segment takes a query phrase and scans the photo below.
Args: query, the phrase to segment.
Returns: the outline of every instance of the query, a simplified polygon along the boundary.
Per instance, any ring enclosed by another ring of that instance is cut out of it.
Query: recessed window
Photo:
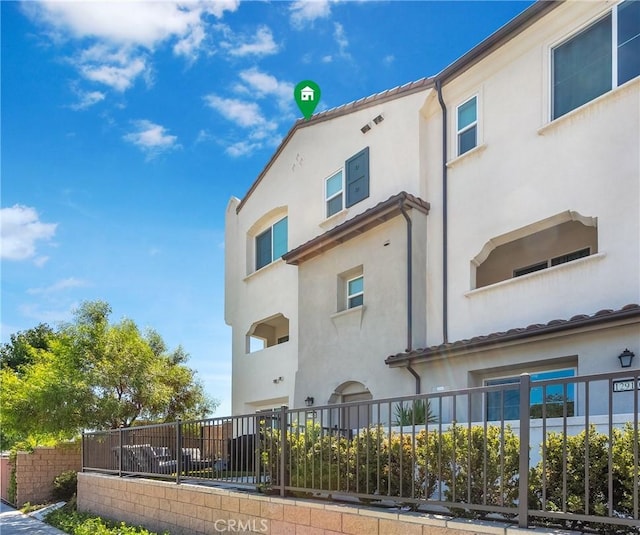
[[[462,155],[477,146],[477,97],[475,96],[460,105],[457,109],[457,125],[458,155]]]
[[[533,387],[530,391],[530,414],[531,418],[551,417],[573,416],[575,411],[575,383],[567,383]],[[517,420],[520,416],[519,410],[520,400],[520,378],[516,376],[485,380],[485,386],[514,384],[512,388],[486,393],[486,415],[488,421],[511,420]],[[562,369],[530,374],[531,383],[546,380],[571,377],[575,377],[575,369]]]
[[[618,5],[607,15],[562,44],[552,49],[552,87],[553,91],[552,118],[557,118],[637,76],[640,74],[640,2],[627,0]]]
[[[580,250],[570,253],[559,256],[551,259],[551,266],[554,266],[589,256],[590,254],[590,248],[585,248]]]
[[[276,315],[263,319],[252,324],[246,336],[246,353],[253,353],[277,345],[285,343],[289,341],[289,319],[282,314],[276,314]]]
[[[343,181],[343,172],[341,170],[326,180],[325,185],[326,216],[327,218],[339,212],[343,209],[344,186]]]
[[[364,283],[363,276],[359,276],[359,277],[351,279],[347,281],[347,302],[348,308],[352,308],[363,305],[364,295]]]
[[[542,262],[538,263],[522,268],[514,270],[513,276],[516,277],[522,276],[531,273],[539,271],[548,268],[548,264],[547,260]]]
[[[521,228],[513,233],[517,238],[510,241],[504,241],[492,250],[475,269],[475,288],[479,288],[513,278],[517,278],[558,265],[571,262],[598,253],[598,246],[597,227],[588,225],[576,220],[563,222],[524,236]],[[502,241],[503,237],[492,238],[493,243]]]
[[[590,248],[586,248],[555,257],[550,260],[545,260],[527,267],[514,270],[514,278],[545,269],[549,267],[558,265],[582,258],[590,255]]]
[[[255,242],[256,258],[256,271],[278,259],[287,252],[288,240],[288,218],[284,217],[263,232],[256,236]]]

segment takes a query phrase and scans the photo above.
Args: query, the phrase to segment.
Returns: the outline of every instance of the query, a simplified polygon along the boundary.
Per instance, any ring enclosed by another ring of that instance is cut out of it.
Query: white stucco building
[[[233,332],[233,410],[235,415],[278,406],[304,407],[307,397],[317,404],[462,388],[510,380],[525,371],[540,377],[581,375],[621,369],[617,357],[626,348],[635,353],[632,369],[640,367],[640,169],[640,2],[537,3],[439,74],[296,122],[243,200],[231,198],[226,213],[226,282],[225,317]]]

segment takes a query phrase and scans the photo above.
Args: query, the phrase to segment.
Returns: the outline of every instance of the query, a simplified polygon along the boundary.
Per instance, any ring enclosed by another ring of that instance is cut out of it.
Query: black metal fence
[[[83,438],[83,470],[105,472],[125,476],[145,476],[259,488],[266,492],[347,499],[474,518],[485,518],[515,522],[521,527],[544,524],[574,529],[640,533],[640,450],[639,431],[640,371],[623,372],[532,381],[528,373],[520,376],[518,381],[475,388],[388,399],[294,409],[282,408],[248,415],[84,433]]]

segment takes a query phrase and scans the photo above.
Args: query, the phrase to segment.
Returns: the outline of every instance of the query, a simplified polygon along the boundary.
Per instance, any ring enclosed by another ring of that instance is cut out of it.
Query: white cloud
[[[77,111],[86,109],[98,103],[105,99],[105,93],[98,91],[77,91],[78,101],[74,104],[70,105],[70,108]]]
[[[277,100],[280,108],[285,110],[291,108],[294,98],[293,96],[294,86],[291,82],[280,81],[272,75],[261,71],[256,68],[252,68],[241,72],[240,77],[249,87],[249,91],[259,97],[270,96],[274,96]]]
[[[344,28],[341,23],[336,22],[334,25],[334,38],[339,48],[339,55],[346,58],[350,58],[350,54],[347,51],[347,49],[349,42],[345,34]]]
[[[88,284],[86,281],[72,277],[60,280],[47,287],[35,288],[28,289],[27,292],[32,295],[47,295],[62,292],[68,289],[87,286]]]
[[[146,57],[141,55],[136,55],[129,49],[110,47],[100,43],[83,51],[73,62],[80,73],[84,78],[90,81],[103,84],[121,93],[130,88],[139,76],[146,75],[148,80],[150,73]]]
[[[384,57],[382,61],[385,66],[390,66],[395,60],[395,56],[391,54],[389,54],[385,56]]]
[[[148,120],[139,120],[133,122],[135,131],[125,135],[123,139],[135,145],[147,154],[149,160],[164,152],[168,151],[181,147],[177,142],[177,136],[167,134],[167,129]]]
[[[222,116],[240,126],[246,128],[253,128],[260,127],[272,130],[277,127],[276,123],[268,121],[262,114],[257,103],[230,98],[225,98],[210,94],[205,97],[205,101],[209,107],[219,112]]]
[[[293,27],[297,29],[302,29],[308,24],[319,18],[327,18],[330,14],[331,10],[329,0],[295,0],[290,7],[290,20]]]
[[[69,41],[80,43],[86,48],[70,60],[82,76],[90,81],[106,85],[120,92],[129,89],[140,75],[144,75],[148,81],[151,71],[148,56],[156,47],[167,42],[174,42],[173,50],[175,55],[184,57],[191,61],[196,58],[205,41],[208,14],[220,19],[226,11],[236,11],[240,0],[193,0],[150,2],[121,0],[103,1],[79,1],[63,2],[56,0],[42,0],[22,3],[21,7],[30,18],[46,28],[50,36],[59,44]]]
[[[198,56],[198,52],[206,36],[204,28],[200,25],[194,27],[192,31],[174,45],[173,50],[175,55],[183,56],[190,61],[195,61]]]
[[[50,240],[54,236],[58,223],[44,223],[39,220],[38,212],[33,208],[17,204],[12,207],[0,209],[0,224],[1,248],[0,257],[9,260],[24,260],[36,257],[36,242],[40,240]]]
[[[262,143],[252,143],[245,141],[241,141],[232,144],[226,148],[225,152],[233,157],[238,157],[248,155],[252,153],[256,150],[262,147]]]
[[[255,35],[251,41],[245,42],[238,41],[234,43],[227,42],[222,45],[229,49],[229,55],[241,57],[251,55],[262,56],[275,54],[279,48],[273,38],[271,30],[265,26],[260,26]]]
[[[204,97],[207,105],[238,126],[248,131],[244,136],[244,140],[233,143],[227,146],[226,153],[234,157],[245,156],[263,147],[266,142],[270,146],[274,144],[275,139],[280,139],[277,133],[277,122],[268,120],[263,115],[257,103],[233,98],[225,98],[211,94]]]
[[[62,2],[55,0],[28,2],[24,9],[33,19],[75,39],[93,38],[122,46],[141,46],[151,49],[160,43],[171,38],[183,38],[190,34],[194,28],[202,24],[202,16],[208,13],[220,18],[225,11],[234,11],[238,6],[238,2],[203,2],[193,1],[133,2],[126,0],[114,0],[107,2]]]
[[[321,61],[324,63],[330,63],[333,61],[333,57],[330,55],[326,55],[321,58]]]

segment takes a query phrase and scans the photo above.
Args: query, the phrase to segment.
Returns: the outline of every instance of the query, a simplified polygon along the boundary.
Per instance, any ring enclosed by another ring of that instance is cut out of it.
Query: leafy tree
[[[19,371],[22,366],[32,363],[33,359],[32,353],[33,349],[49,349],[49,341],[54,334],[53,330],[46,324],[42,323],[31,329],[11,335],[9,343],[2,344],[0,347],[0,365],[3,367],[8,367],[14,370]]]
[[[195,371],[186,366],[188,356],[181,347],[169,353],[158,332],[148,331],[143,335],[132,320],[125,319],[115,324],[109,324],[110,307],[106,302],[86,302],[76,311],[74,321],[55,332],[42,330],[47,335],[39,339],[34,332],[43,326],[28,331],[30,337],[16,335],[7,351],[7,360],[3,357],[1,375],[3,393],[0,404],[4,441],[9,443],[42,435],[63,438],[74,436],[83,428],[97,429],[127,427],[139,422],[171,421],[179,417],[186,419],[204,417],[215,408],[217,403],[207,397]],[[28,340],[45,341],[32,346]]]

